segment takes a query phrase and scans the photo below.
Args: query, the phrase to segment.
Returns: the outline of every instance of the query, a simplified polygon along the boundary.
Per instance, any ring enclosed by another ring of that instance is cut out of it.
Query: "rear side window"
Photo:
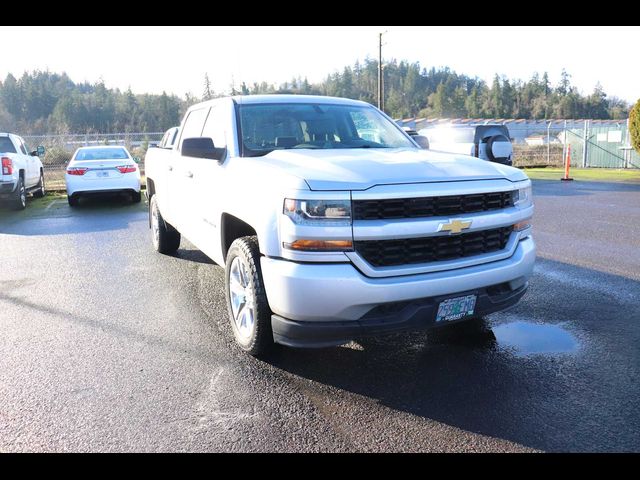
[[[13,144],[9,137],[0,137],[0,152],[5,153],[17,153]]]
[[[507,127],[503,125],[490,125],[486,126],[477,126],[476,141],[479,140],[485,143],[490,137],[494,137],[498,135],[504,135],[508,140],[510,137],[509,132]]]

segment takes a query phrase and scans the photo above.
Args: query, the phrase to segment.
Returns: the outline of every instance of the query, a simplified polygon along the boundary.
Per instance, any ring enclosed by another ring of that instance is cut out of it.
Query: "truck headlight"
[[[304,225],[333,226],[351,226],[351,202],[348,200],[307,200],[285,199],[283,213],[289,217],[295,224]]]
[[[532,206],[532,188],[530,184],[528,186],[515,190],[513,194],[514,206],[518,208],[526,208]]]

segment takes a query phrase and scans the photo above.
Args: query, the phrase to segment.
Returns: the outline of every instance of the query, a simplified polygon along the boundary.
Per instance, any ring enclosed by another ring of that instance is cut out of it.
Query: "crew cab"
[[[225,295],[231,327],[241,349],[255,355],[265,352],[274,342],[295,347],[319,347],[343,344],[359,337],[426,328],[469,320],[513,306],[525,293],[535,260],[535,245],[530,231],[533,209],[530,179],[518,169],[468,156],[424,150],[387,115],[367,103],[339,98],[293,95],[223,97],[195,105],[187,110],[172,149],[154,148],[146,153],[146,178],[153,247],[164,255],[178,251],[182,235],[225,270]]]
[[[35,198],[45,196],[44,170],[39,155],[44,155],[44,147],[40,146],[34,151],[30,151],[22,138],[10,133],[0,133],[0,159],[1,163],[0,180],[0,204],[5,204],[14,209],[21,210],[27,207],[27,194],[31,192]]]

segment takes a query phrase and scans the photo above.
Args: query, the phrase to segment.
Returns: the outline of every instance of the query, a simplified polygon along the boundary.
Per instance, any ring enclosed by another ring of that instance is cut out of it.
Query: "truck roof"
[[[361,101],[337,97],[313,95],[276,94],[266,94],[264,95],[241,95],[210,100],[209,102],[202,102],[200,105],[208,103],[215,103],[216,101],[230,98],[238,104],[253,104],[276,103],[313,103],[332,104],[368,106],[371,104]]]

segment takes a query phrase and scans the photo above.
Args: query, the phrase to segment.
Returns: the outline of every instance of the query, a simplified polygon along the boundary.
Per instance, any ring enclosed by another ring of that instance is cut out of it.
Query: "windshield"
[[[88,149],[79,149],[76,154],[75,160],[97,160],[120,159],[128,159],[129,157],[125,149],[123,148],[92,148]]]
[[[240,130],[242,141],[242,156],[258,156],[265,155],[276,149],[328,149],[351,148],[417,148],[400,130],[397,126],[371,107],[363,106],[320,104],[293,103],[291,104],[252,104],[239,106]]]

